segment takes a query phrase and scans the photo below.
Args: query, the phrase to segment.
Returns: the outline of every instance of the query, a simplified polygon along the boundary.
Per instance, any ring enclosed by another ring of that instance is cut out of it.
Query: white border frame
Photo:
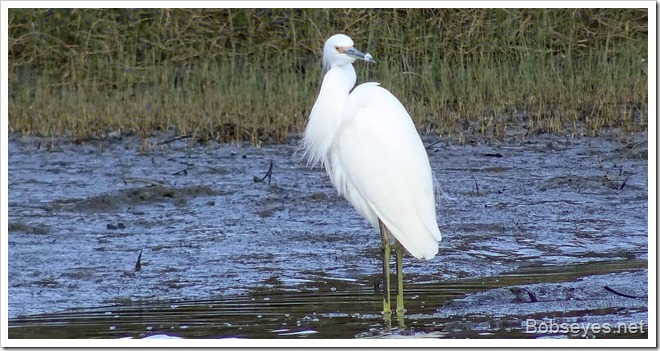
[[[0,10],[1,18],[0,36],[1,44],[1,92],[0,105],[1,109],[0,140],[0,223],[2,267],[1,336],[0,343],[2,347],[237,347],[393,347],[401,348],[422,347],[657,347],[656,284],[656,209],[656,98],[656,24],[656,3],[652,1],[620,1],[616,2],[590,1],[463,1],[456,2],[420,1],[337,2],[333,1],[290,1],[272,2],[246,1],[242,2],[172,1],[147,2],[143,1],[110,1],[88,2],[60,1],[2,1]],[[648,217],[649,221],[648,258],[649,268],[648,339],[432,339],[428,338],[420,339],[257,339],[142,339],[62,340],[51,339],[39,340],[20,340],[7,338],[8,322],[8,240],[7,236],[8,204],[7,168],[8,124],[8,61],[8,8],[50,7],[59,8],[71,7],[110,8],[133,7],[162,8],[230,7],[234,8],[269,7],[273,5],[283,8],[334,7],[375,7],[412,8],[416,7],[467,8],[492,8],[515,7],[542,8],[596,8],[601,7],[648,8],[649,18],[648,74],[649,106],[648,156],[649,160],[648,184],[649,194]]]

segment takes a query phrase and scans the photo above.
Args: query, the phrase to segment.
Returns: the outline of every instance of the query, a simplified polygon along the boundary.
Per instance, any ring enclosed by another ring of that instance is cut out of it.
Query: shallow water
[[[306,168],[295,154],[295,144],[259,148],[188,144],[185,140],[159,145],[148,152],[140,152],[142,141],[128,137],[117,141],[45,146],[45,140],[9,137],[9,307],[10,337],[53,337],[143,337],[161,331],[187,337],[340,337],[398,335],[445,337],[537,337],[526,333],[515,334],[525,316],[620,320],[623,310],[634,319],[646,318],[646,299],[613,298],[602,303],[602,287],[570,286],[591,279],[646,294],[648,164],[645,143],[635,141],[625,144],[603,139],[572,139],[542,136],[534,142],[458,145],[442,140],[427,140],[429,155],[438,183],[451,199],[438,203],[439,224],[443,234],[439,256],[430,262],[406,258],[406,330],[385,331],[380,310],[380,298],[372,287],[379,278],[379,234],[335,193],[323,170]],[[553,306],[498,295],[503,289],[538,284],[559,284],[549,296],[565,296],[564,289],[586,289],[586,305],[564,307],[563,297]],[[461,322],[457,317],[473,313],[451,304],[490,293],[504,301]],[[536,305],[505,318],[512,304]],[[265,175],[272,160],[273,166],[271,181],[254,182]],[[141,251],[141,270],[134,270]]]

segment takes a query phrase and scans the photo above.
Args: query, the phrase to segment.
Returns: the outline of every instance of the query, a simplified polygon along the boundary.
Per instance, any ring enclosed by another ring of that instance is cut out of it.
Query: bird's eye
[[[340,50],[339,46],[335,46],[336,51],[339,52],[340,52]]]

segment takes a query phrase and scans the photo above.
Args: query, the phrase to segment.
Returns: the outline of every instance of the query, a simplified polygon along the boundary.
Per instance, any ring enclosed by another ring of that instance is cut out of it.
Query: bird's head
[[[375,63],[375,61],[369,53],[365,54],[353,47],[354,44],[351,38],[343,34],[336,34],[329,38],[324,45],[323,64],[324,68],[324,72],[326,72],[333,67],[344,64],[352,64],[357,59],[363,60],[369,62]]]

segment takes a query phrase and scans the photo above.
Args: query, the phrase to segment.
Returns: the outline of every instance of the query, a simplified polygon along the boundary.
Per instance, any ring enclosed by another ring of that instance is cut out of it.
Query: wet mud
[[[260,148],[211,144],[197,145],[185,140],[158,145],[143,153],[144,141],[130,138],[44,148],[39,140],[10,135],[9,150],[9,338],[172,337],[329,338],[392,337],[647,337],[642,333],[530,333],[525,330],[527,319],[565,323],[610,323],[647,321],[648,166],[645,135],[625,141],[547,136],[504,144],[484,141],[461,145],[442,139],[425,140],[437,182],[447,196],[438,202],[439,225],[443,234],[439,255],[432,261],[405,260],[406,319],[394,317],[389,330],[380,312],[381,301],[373,286],[380,280],[379,235],[335,192],[322,169],[305,167],[294,143]]]

